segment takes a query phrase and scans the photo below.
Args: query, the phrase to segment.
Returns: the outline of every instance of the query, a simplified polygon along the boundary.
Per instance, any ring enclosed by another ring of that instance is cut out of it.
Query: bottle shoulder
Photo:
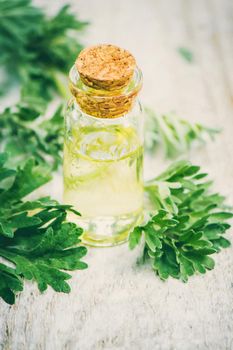
[[[143,114],[143,108],[141,103],[139,99],[136,99],[133,106],[129,112],[123,114],[116,117],[112,117],[111,114],[111,110],[109,110],[109,114],[105,117],[98,117],[86,113],[82,110],[74,97],[72,97],[68,102],[66,108],[66,114],[71,115],[82,117],[90,118],[96,120],[101,120],[106,122],[106,124],[109,120],[112,121],[118,121],[122,119],[123,118],[127,118],[136,114]]]

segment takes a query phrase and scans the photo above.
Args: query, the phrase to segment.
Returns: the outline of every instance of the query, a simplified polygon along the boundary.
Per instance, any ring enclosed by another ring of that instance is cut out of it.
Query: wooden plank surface
[[[41,296],[33,283],[26,283],[25,291],[19,296],[16,305],[10,307],[0,301],[0,349],[9,350],[41,349],[96,350],[101,349],[132,350],[207,350],[220,350],[233,349],[233,248],[228,249],[216,256],[216,268],[203,276],[195,276],[186,284],[171,279],[164,284],[145,267],[141,268],[136,267],[137,250],[130,253],[126,244],[115,248],[105,249],[90,249],[86,259],[89,264],[89,269],[73,274],[71,295],[56,294],[49,290]],[[151,106],[159,113],[164,113],[174,110],[181,116],[191,121],[200,121],[207,125],[223,127],[223,131],[214,143],[209,143],[206,147],[192,151],[189,157],[192,161],[203,166],[215,181],[215,188],[229,197],[229,204],[233,204],[233,136],[233,68],[233,4],[231,0],[95,0],[72,0],[73,6],[82,19],[89,19],[92,23],[83,40],[87,45],[102,42],[117,44],[130,50],[135,55],[144,74],[144,87],[141,100]],[[156,174],[168,164],[158,156],[154,161],[146,164],[146,177]],[[176,51],[179,46],[188,47],[194,54],[194,62],[190,64],[184,61]],[[64,1],[41,1],[36,1],[52,12],[61,5]],[[57,176],[53,184],[53,194],[58,197],[57,187],[61,189],[61,177]],[[227,235],[232,236],[233,230]]]

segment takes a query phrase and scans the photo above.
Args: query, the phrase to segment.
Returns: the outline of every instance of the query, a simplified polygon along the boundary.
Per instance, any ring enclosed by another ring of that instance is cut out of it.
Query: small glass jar
[[[73,214],[69,214],[69,220],[74,221],[84,229],[82,239],[83,243],[95,246],[111,246],[126,242],[130,231],[142,220],[143,197],[143,118],[141,105],[137,99],[137,95],[142,85],[142,75],[140,70],[136,67],[132,78],[128,84],[119,90],[104,91],[87,86],[80,77],[75,64],[70,71],[70,85],[71,91],[74,96],[69,102],[65,118],[64,167],[64,202],[71,205],[82,214],[80,218]]]

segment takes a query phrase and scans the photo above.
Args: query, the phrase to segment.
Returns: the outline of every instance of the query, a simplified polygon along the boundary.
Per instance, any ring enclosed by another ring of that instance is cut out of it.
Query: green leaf
[[[2,257],[4,262],[0,264],[0,295],[7,303],[12,304],[15,302],[15,295],[23,289],[23,285],[24,279],[32,280],[37,282],[39,290],[44,291],[49,285],[56,291],[67,293],[71,290],[67,281],[71,276],[62,270],[74,271],[87,268],[87,264],[80,260],[87,254],[87,248],[80,246],[81,241],[82,229],[73,223],[66,222],[67,211],[71,211],[76,214],[81,215],[69,205],[63,205],[47,197],[32,201],[23,202],[23,197],[39,187],[50,179],[45,168],[41,166],[35,165],[34,160],[29,160],[24,166],[14,170],[13,179],[10,183],[3,181],[3,187],[0,193],[1,204],[0,213],[0,257]],[[4,165],[8,161],[5,154],[0,154],[0,162],[1,160],[0,172],[10,170]],[[11,268],[7,266],[9,262],[14,266]]]
[[[62,81],[57,77],[63,73],[67,73],[82,47],[79,41],[79,33],[87,26],[87,22],[80,21],[77,17],[72,14],[68,5],[63,6],[54,16],[49,17],[39,8],[33,5],[31,0],[18,0],[10,1],[0,0],[0,7],[1,18],[0,25],[0,53],[1,51],[0,63],[4,68],[9,81],[14,81],[16,78],[21,84],[21,95],[25,102],[31,105],[38,104],[43,108],[49,100],[53,99],[54,92],[63,95],[65,90]]]
[[[153,153],[158,149],[160,145],[164,153],[167,158],[175,158],[182,154],[187,154],[193,144],[196,143],[203,144],[207,138],[214,140],[215,135],[220,132],[220,130],[207,127],[200,124],[192,124],[185,120],[180,118],[173,114],[162,115],[158,115],[151,109],[145,107],[146,120],[145,127],[146,131],[145,138],[145,147],[147,152]],[[199,170],[194,167],[191,171],[195,172]],[[205,176],[202,173],[201,176]]]
[[[6,303],[11,304],[11,305],[15,303],[15,293],[23,290],[23,284],[20,277],[17,275],[14,269],[7,266],[1,263],[0,264],[0,296]]]
[[[130,233],[129,238],[129,247],[130,249],[134,249],[136,245],[138,245],[140,241],[142,234],[141,228],[139,227],[137,227]]]
[[[48,168],[40,166],[34,166],[35,164],[34,159],[29,159],[23,168],[19,168],[16,175],[13,183],[11,187],[0,193],[0,201],[5,207],[7,202],[23,198],[24,197],[50,180],[51,176]]]
[[[39,225],[42,221],[37,217],[30,216],[26,215],[28,214],[27,212],[23,212],[23,213],[18,214],[11,217],[11,226],[14,228],[20,228],[31,227]]]
[[[194,59],[193,54],[190,50],[184,47],[179,47],[178,50],[179,53],[184,59],[185,60],[190,63],[193,62]]]
[[[209,219],[210,218],[214,220],[217,220],[222,221],[227,220],[233,217],[233,213],[229,212],[214,212],[216,213],[212,213],[209,215]]]
[[[132,241],[131,246],[135,247],[139,242],[143,234],[145,240],[143,254],[141,262],[145,263],[145,257],[148,257],[151,262],[151,267],[162,280],[167,280],[169,276],[180,279],[184,282],[188,281],[189,277],[197,273],[203,273],[214,268],[214,261],[211,255],[230,245],[230,241],[222,236],[230,228],[230,224],[225,222],[233,217],[233,213],[220,210],[224,203],[224,197],[216,193],[211,193],[210,187],[212,183],[208,180],[201,182],[206,175],[200,168],[185,161],[180,161],[173,164],[165,171],[155,178],[149,181],[145,185],[145,191],[151,200],[150,209],[151,213],[149,221],[143,226],[133,228],[135,235],[131,237]],[[158,189],[163,187],[163,192]],[[173,205],[168,205],[168,203],[173,203]]]
[[[146,243],[149,247],[152,252],[155,252],[157,247],[158,248],[160,249],[162,246],[162,245],[159,234],[156,234],[156,231],[153,226],[148,225],[145,232],[145,239]]]
[[[7,165],[15,168],[18,165],[22,166],[32,155],[35,159],[37,164],[41,164],[45,166],[54,170],[61,164],[62,158],[64,123],[63,112],[63,106],[59,106],[54,112],[50,112],[46,117],[46,121],[44,120],[44,113],[38,110],[38,105],[29,106],[22,102],[14,106],[5,109],[0,115],[0,135],[3,139],[3,149],[8,152],[9,156],[7,163]],[[3,178],[13,174],[4,173],[2,169],[0,176],[0,180],[1,182],[1,175]],[[43,122],[37,122],[40,118]],[[52,165],[48,167],[48,162]],[[12,173],[15,170],[11,170]]]

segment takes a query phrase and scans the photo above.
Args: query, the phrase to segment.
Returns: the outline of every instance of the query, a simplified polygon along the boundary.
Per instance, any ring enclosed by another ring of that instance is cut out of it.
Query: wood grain
[[[100,349],[129,350],[229,350],[233,348],[233,248],[228,249],[216,256],[216,268],[203,276],[194,276],[187,285],[173,279],[163,283],[145,267],[141,268],[136,267],[137,251],[129,252],[127,246],[123,245],[116,248],[104,249],[90,249],[88,257],[89,269],[75,274],[71,282],[72,292],[68,295],[55,294],[51,289],[41,296],[34,284],[26,283],[25,291],[19,297],[15,306],[10,307],[0,301],[0,349],[9,350],[54,350],[96,350]],[[107,0],[82,0],[73,2],[74,8],[82,19],[89,19],[92,23],[84,38],[85,44],[110,43],[124,47],[134,54],[144,74],[144,87],[141,99],[160,113],[174,110],[181,116],[191,121],[200,121],[205,124],[220,127],[224,130],[214,143],[209,143],[206,147],[194,150],[189,154],[189,158],[210,173],[215,182],[215,188],[229,197],[229,204],[233,204],[233,136],[233,118],[232,113],[233,91],[233,17],[232,0],[226,0]],[[168,164],[158,156],[153,162],[146,162],[146,177],[156,174]],[[191,64],[183,60],[176,50],[180,45],[188,48],[194,53],[194,62]],[[52,188],[55,196],[60,197],[56,189],[61,187],[61,177],[57,176]],[[36,2],[52,9],[46,0]],[[55,8],[64,2],[51,1]]]

